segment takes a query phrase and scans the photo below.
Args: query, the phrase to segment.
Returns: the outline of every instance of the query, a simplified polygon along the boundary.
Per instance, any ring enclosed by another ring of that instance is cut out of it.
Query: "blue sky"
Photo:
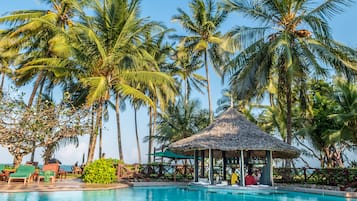
[[[179,33],[183,33],[179,24],[171,22],[171,17],[177,13],[177,8],[180,7],[187,11],[187,5],[190,0],[142,0],[141,7],[142,13],[141,17],[148,16],[153,20],[163,22],[167,27],[176,29]],[[330,22],[335,40],[339,41],[351,47],[357,48],[357,25],[355,20],[357,20],[357,3],[347,8],[343,14],[336,15]],[[121,115],[122,132],[124,157],[126,163],[133,163],[137,162],[137,153],[134,126],[134,115],[132,109],[128,103],[126,110]],[[103,152],[105,152],[107,157],[118,158],[116,135],[115,114],[111,112],[109,121],[105,123],[104,127]],[[88,136],[80,137],[80,144],[78,148],[71,146],[63,148],[54,155],[65,164],[73,164],[77,161],[81,163],[83,154],[87,152]],[[28,9],[44,9],[43,4],[38,0],[0,0],[0,16],[9,11]],[[216,102],[221,96],[221,90],[224,88],[218,76],[211,70],[212,88],[212,95],[214,110],[216,107]],[[148,135],[148,117],[146,109],[139,110],[138,116],[140,139],[141,140]],[[243,25],[250,26],[251,23],[235,13],[234,12],[221,30],[226,31],[236,25]],[[12,163],[12,156],[8,153],[6,149],[0,147],[0,163]],[[143,162],[147,161],[147,143],[141,143],[142,155]],[[206,96],[196,95],[202,101],[202,107],[208,108]],[[43,152],[39,149],[36,153],[36,160],[42,162],[40,155]],[[27,88],[22,88],[25,92],[29,93]],[[99,157],[97,151],[95,157]],[[24,160],[28,160],[28,155]],[[10,84],[9,81],[5,84]]]

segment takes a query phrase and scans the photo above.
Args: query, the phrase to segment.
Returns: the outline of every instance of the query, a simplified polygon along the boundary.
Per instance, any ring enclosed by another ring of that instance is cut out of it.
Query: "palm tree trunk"
[[[0,95],[2,95],[3,91],[4,82],[5,78],[5,73],[2,73],[1,77],[0,90]]]
[[[290,80],[288,77],[287,82],[287,87],[286,85],[287,90],[286,94],[287,108],[287,142],[290,146],[292,142],[292,96],[291,98],[292,94]]]
[[[186,77],[185,82],[185,105],[187,105],[189,97],[187,96],[189,96],[188,91],[188,80]]]
[[[208,98],[209,110],[210,123],[214,122],[213,121],[213,112],[211,100],[210,87],[210,81],[209,74],[208,63],[207,54],[207,50],[205,50],[204,55],[205,69],[206,73],[207,85],[207,94]]]
[[[116,115],[117,131],[118,145],[119,159],[122,161],[124,161],[122,147],[121,133],[120,118],[120,97],[118,93],[116,95]]]
[[[103,147],[102,148],[102,143],[103,139],[102,141],[103,136],[102,129],[102,125],[100,125],[99,128],[99,157],[97,158],[101,159],[103,155],[102,149]]]
[[[39,106],[41,102],[42,96],[43,86],[44,88],[45,82],[45,75],[41,81],[41,84],[38,86],[40,87],[39,91],[39,95],[37,101],[37,111],[39,108]],[[30,161],[33,162],[34,162],[36,147],[35,148],[36,142],[33,142],[33,146],[34,148],[31,154],[31,158]]]
[[[286,140],[287,144],[291,145],[292,141],[292,94],[291,83],[291,79],[288,77],[290,76],[286,74],[287,78],[286,79],[286,93],[287,111],[287,117],[286,121],[287,121],[286,125],[287,133]],[[289,168],[290,168],[292,164],[292,160],[291,159],[287,159],[286,162],[286,167]]]
[[[41,71],[38,76],[36,80],[31,94],[29,99],[28,106],[29,107],[33,106],[32,105],[37,91],[43,77],[43,72]]]
[[[96,112],[96,118],[95,129],[94,129],[90,138],[89,147],[89,151],[87,159],[87,162],[90,163],[93,161],[94,157],[94,153],[96,145],[98,132],[101,125],[102,111],[102,102],[100,101],[98,105],[98,108]]]
[[[149,134],[148,149],[148,163],[151,163],[151,159],[152,157],[151,158],[152,149],[152,145],[153,129],[153,115],[152,108],[150,105],[149,110]]]
[[[138,159],[140,165],[141,163],[141,153],[140,144],[138,131],[137,120],[137,109],[134,103],[134,114],[135,130],[136,138],[138,153]]]
[[[155,136],[156,127],[157,119],[157,110],[156,108],[152,108],[154,109],[153,114],[153,124],[152,131],[152,135]],[[153,143],[151,138],[150,147],[151,151],[152,149]]]

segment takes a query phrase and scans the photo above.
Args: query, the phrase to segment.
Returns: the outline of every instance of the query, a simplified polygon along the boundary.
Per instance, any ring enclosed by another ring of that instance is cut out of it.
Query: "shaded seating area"
[[[178,176],[184,178],[192,177],[193,171],[193,170],[188,163],[190,160],[194,159],[193,156],[189,156],[175,153],[170,150],[166,148],[167,149],[160,151],[162,152],[157,152],[155,151],[152,155],[154,156],[154,160],[159,157],[161,158],[161,162],[160,163],[156,165],[157,168],[154,167],[156,166],[151,164],[152,168],[147,168],[147,174],[157,174],[157,177],[175,181]],[[168,161],[165,165],[164,163],[164,157]],[[181,164],[178,163],[181,162]]]
[[[16,170],[16,172],[10,174],[8,179],[8,183],[10,184],[12,180],[23,180],[25,185],[27,183],[25,182],[30,182],[32,179],[32,177],[35,172],[35,167],[31,165],[20,165]]]
[[[218,160],[222,160],[223,179],[226,180],[227,158],[236,158],[239,162],[239,166],[240,177],[244,178],[250,167],[249,161],[254,157],[265,160],[261,176],[261,184],[269,185],[273,185],[273,158],[280,158],[284,159],[295,158],[300,155],[300,151],[296,148],[278,139],[263,131],[256,125],[248,120],[235,109],[231,107],[217,118],[207,127],[200,132],[189,137],[176,141],[169,146],[169,149],[177,153],[188,155],[194,155],[194,181],[198,182],[200,168],[200,177],[204,177],[204,172],[205,168],[204,161],[205,156],[209,158],[208,179],[211,185],[215,184],[214,171],[214,159]],[[245,186],[245,180],[240,178],[240,185]],[[201,164],[199,168],[199,154],[201,154]]]
[[[39,183],[42,178],[45,182],[51,181],[51,183],[54,183],[59,173],[60,165],[57,163],[51,163],[53,164],[49,164],[43,165],[42,170],[39,171],[37,178],[37,182]]]

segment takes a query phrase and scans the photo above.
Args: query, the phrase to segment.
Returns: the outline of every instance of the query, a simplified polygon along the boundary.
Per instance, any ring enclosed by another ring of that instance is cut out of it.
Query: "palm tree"
[[[153,101],[155,103],[155,107],[149,105],[148,113],[149,117],[149,127],[148,150],[148,163],[151,163],[153,144],[152,138],[155,134],[157,113],[158,109],[164,110],[169,102],[173,102],[176,96],[178,87],[175,82],[170,85],[150,85],[140,86],[145,92]],[[167,29],[163,26],[158,30],[154,30],[149,34],[146,35],[143,47],[154,59],[159,69],[152,69],[150,70],[158,71],[162,72],[171,76],[172,69],[172,65],[167,62],[173,49],[171,44],[165,43],[165,39],[168,33],[172,31],[171,29]]]
[[[57,68],[54,68],[61,64],[55,62],[57,56],[69,56],[64,54],[69,51],[68,50],[64,40],[58,33],[58,29],[63,31],[68,27],[72,25],[72,17],[74,16],[75,8],[84,5],[85,1],[71,0],[44,0],[42,1],[51,6],[53,10],[25,10],[15,11],[4,17],[0,18],[0,23],[9,23],[13,26],[5,32],[8,40],[14,41],[12,46],[16,48],[22,54],[22,60],[16,65],[19,65],[18,69],[15,71],[16,75],[15,80],[17,85],[23,85],[29,82],[37,76],[32,92],[29,98],[28,107],[32,106],[36,94],[41,87],[46,83],[46,79],[51,80],[49,84],[50,86],[54,82],[58,82],[57,78],[59,74],[55,72]]]
[[[294,121],[296,125],[297,131],[295,135],[296,140],[306,151],[305,153],[319,160],[321,167],[343,167],[343,162],[342,155],[345,148],[348,148],[348,140],[336,135],[338,133],[339,129],[343,127],[344,123],[333,118],[331,114],[336,114],[340,109],[338,102],[334,99],[335,93],[333,85],[329,84],[323,80],[313,80],[308,82],[309,88],[309,100],[311,100],[309,111],[307,115],[298,115],[299,117]],[[302,111],[296,111],[297,114],[302,114]],[[309,143],[305,144],[307,140]]]
[[[212,0],[193,0],[189,5],[192,14],[191,16],[181,9],[177,9],[180,14],[173,16],[172,20],[180,23],[185,30],[192,35],[182,36],[176,35],[172,37],[180,40],[184,47],[194,52],[198,55],[203,57],[203,61],[205,68],[207,84],[207,91],[210,119],[211,123],[213,120],[213,112],[211,100],[210,82],[208,64],[208,58],[218,74],[222,74],[220,68],[224,62],[225,56],[224,57],[222,46],[224,42],[222,35],[218,30],[227,17],[227,12],[225,11],[218,10],[216,3]]]
[[[209,114],[207,110],[202,110],[200,107],[200,102],[197,100],[189,100],[187,104],[183,100],[182,96],[175,104],[170,104],[168,108],[163,112],[159,113],[157,132],[154,138],[158,143],[164,145],[164,146],[176,141],[190,136],[198,132],[209,125]]]
[[[14,65],[18,66],[15,72],[15,84],[19,86],[25,85],[35,79],[34,85],[28,101],[28,107],[32,107],[36,94],[39,94],[37,104],[41,102],[41,95],[43,92],[45,84],[47,83],[47,94],[53,89],[55,85],[63,81],[68,74],[63,73],[64,69],[58,57],[67,57],[69,52],[66,42],[59,32],[63,31],[67,28],[72,25],[72,17],[74,16],[75,8],[78,6],[84,5],[85,1],[71,0],[44,0],[42,1],[51,6],[52,10],[22,10],[13,12],[4,17],[0,18],[0,23],[11,23],[12,27],[7,31],[6,39],[14,41],[12,48],[17,49],[21,53],[20,60]],[[35,150],[30,158],[32,162],[34,159]],[[60,66],[63,68],[58,68]]]
[[[357,113],[356,109],[357,103],[357,88],[355,83],[350,83],[340,78],[336,80],[336,90],[334,94],[334,100],[338,106],[337,112],[329,116],[333,120],[342,125],[340,129],[334,130],[333,135],[329,135],[329,139],[334,141],[337,139],[342,139],[348,142],[352,143],[356,145],[357,143]]]
[[[240,38],[244,41],[251,41],[250,45],[235,57],[225,71],[230,73],[230,85],[241,97],[249,90],[257,89],[258,90],[267,86],[273,78],[277,77],[277,82],[272,82],[277,86],[279,107],[281,107],[286,115],[286,123],[287,143],[291,144],[292,136],[292,107],[293,103],[292,88],[301,89],[299,96],[305,97],[306,82],[304,80],[313,75],[326,76],[328,72],[325,66],[329,67],[350,77],[355,75],[356,65],[356,51],[333,40],[331,36],[327,20],[332,17],[337,13],[342,11],[341,6],[346,5],[348,1],[330,0],[317,4],[309,0],[307,1],[294,0],[290,1],[270,0],[250,1],[252,0],[224,0],[225,11],[237,11],[246,16],[261,23],[264,27],[253,28],[239,27],[231,32],[231,36]]]
[[[184,85],[184,100],[187,105],[191,93],[194,88],[196,90],[203,94],[202,88],[206,87],[205,86],[206,80],[207,79],[196,73],[200,69],[202,68],[202,63],[200,59],[192,52],[190,52],[180,45],[176,47],[174,55],[170,58],[174,60],[173,68],[170,69],[169,72],[171,74],[178,77]]]
[[[12,64],[18,52],[10,50],[5,50],[7,49],[6,46],[8,45],[4,44],[4,43],[6,39],[3,38],[0,42],[0,43],[2,47],[0,47],[0,72],[1,76],[0,81],[0,97],[2,96],[3,92],[4,85],[6,76],[12,77],[12,69],[10,68],[11,62]]]
[[[145,21],[145,19],[138,18],[140,1],[136,0],[132,1],[119,1],[109,0],[101,1],[97,0],[91,5],[94,12],[94,16],[81,16],[82,20],[80,24],[76,25],[73,29],[77,36],[76,47],[76,61],[83,68],[79,75],[80,81],[88,90],[87,100],[86,98],[87,105],[93,105],[96,109],[96,132],[102,127],[103,105],[110,100],[111,92],[119,93],[123,97],[130,97],[134,99],[142,100],[146,104],[154,106],[154,102],[141,91],[134,88],[139,84],[144,85],[169,84],[173,82],[173,79],[163,73],[151,71],[157,66],[154,59],[144,49],[140,47],[142,43],[142,37],[148,33],[155,24]],[[90,140],[88,162],[93,161],[97,133],[93,133]]]

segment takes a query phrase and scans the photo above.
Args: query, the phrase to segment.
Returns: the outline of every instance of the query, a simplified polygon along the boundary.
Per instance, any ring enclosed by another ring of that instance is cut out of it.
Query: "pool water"
[[[177,187],[138,187],[113,190],[91,191],[74,191],[52,192],[41,192],[19,193],[0,193],[0,201],[260,201],[264,200],[271,201],[304,201],[308,200],[315,201],[357,201],[357,199],[346,198],[334,196],[329,196],[285,191],[267,190],[257,190],[253,191],[245,190],[234,190],[228,191],[216,189],[203,189],[175,186]]]

